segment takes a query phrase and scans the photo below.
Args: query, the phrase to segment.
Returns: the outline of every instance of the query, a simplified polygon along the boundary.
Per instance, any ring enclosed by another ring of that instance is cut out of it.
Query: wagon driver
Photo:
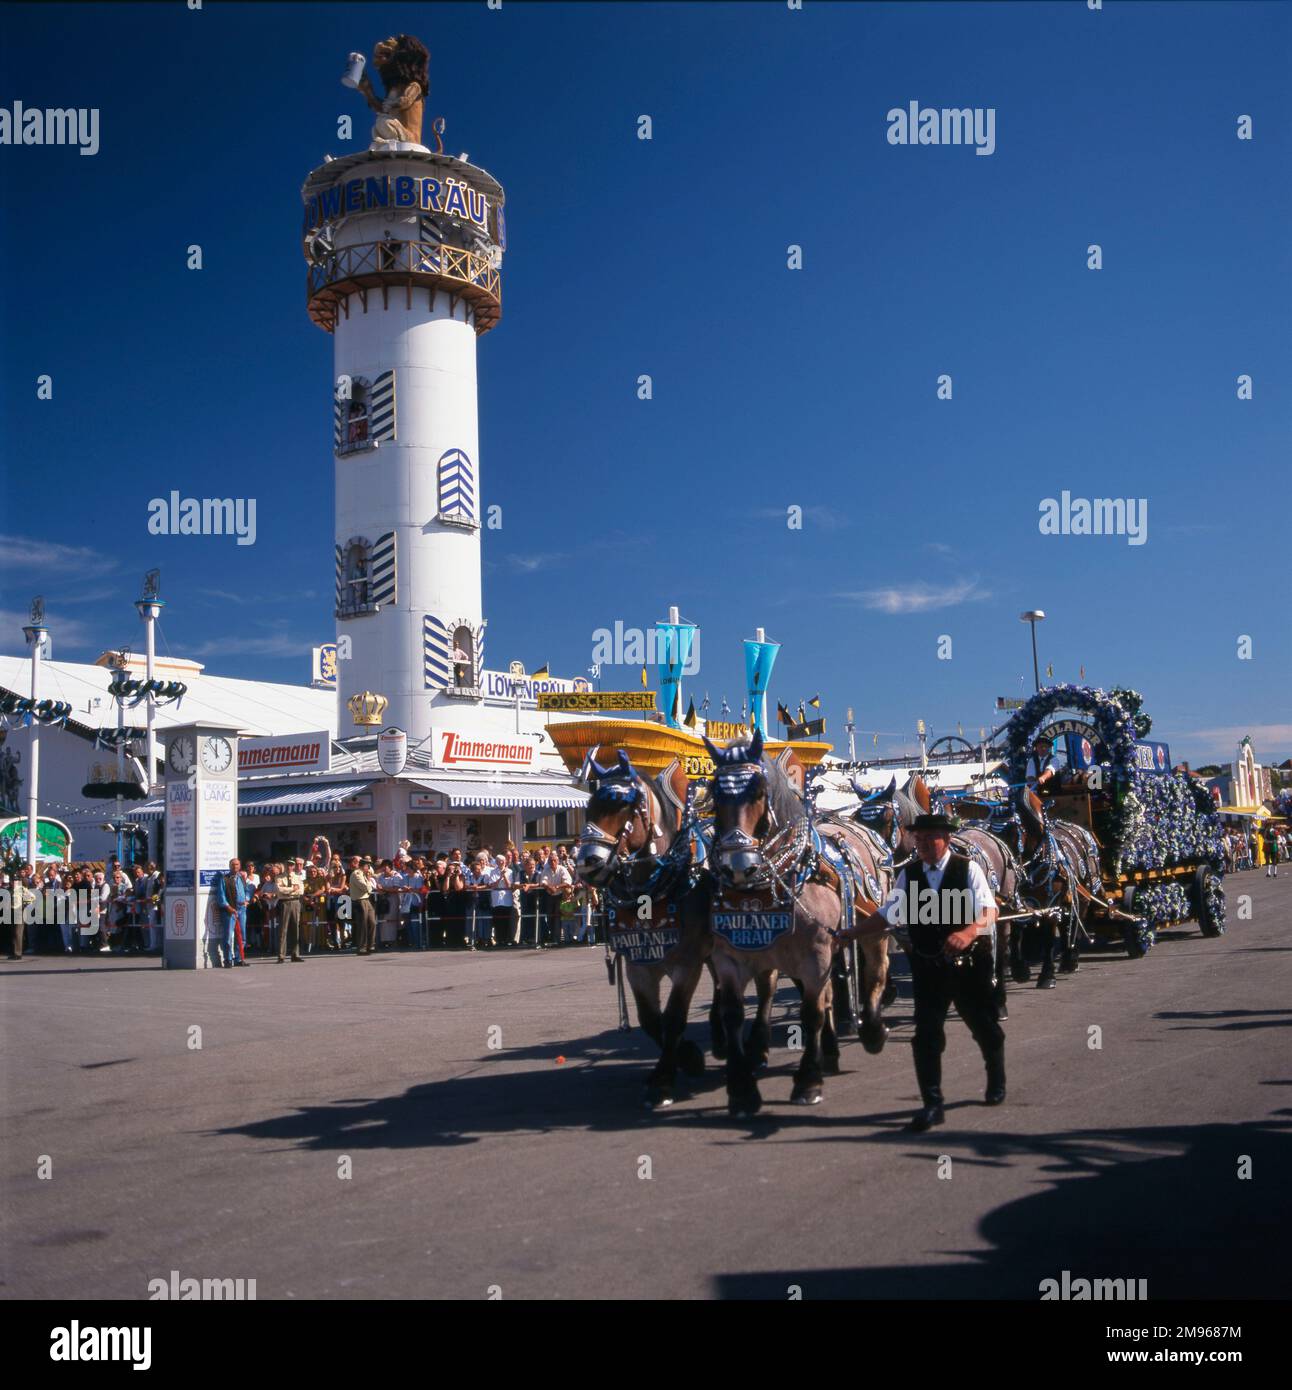
[[[1040,732],[1034,739],[1029,764],[1035,771],[1028,777],[1036,791],[1041,791],[1057,776],[1059,769],[1058,760],[1053,756],[1054,742],[1053,738]]]

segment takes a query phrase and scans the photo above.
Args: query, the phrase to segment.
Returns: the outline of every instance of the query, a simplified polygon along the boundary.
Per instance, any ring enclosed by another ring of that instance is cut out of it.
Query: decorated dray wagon
[[[1082,891],[1085,928],[1098,938],[1122,938],[1131,957],[1142,957],[1151,947],[1159,929],[1194,919],[1206,937],[1224,932],[1223,852],[1220,822],[1209,794],[1185,774],[1173,773],[1165,745],[1143,742],[1151,721],[1138,713],[1139,699],[1133,692],[1108,693],[1081,685],[1062,685],[1041,690],[1016,712],[1004,730],[1011,785],[1027,780],[1029,756],[1035,737],[1062,734],[1067,740],[1068,770],[1040,789],[1048,817],[1084,827],[1098,843],[1102,892]]]

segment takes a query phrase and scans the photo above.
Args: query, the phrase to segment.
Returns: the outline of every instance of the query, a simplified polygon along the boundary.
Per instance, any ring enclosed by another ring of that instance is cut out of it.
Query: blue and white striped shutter
[[[484,664],[484,648],[485,628],[488,624],[486,619],[475,632],[475,685],[477,689],[482,688]]]
[[[423,622],[424,678],[426,688],[446,688],[450,683],[450,656],[449,633],[445,624],[431,615],[425,615]]]
[[[335,544],[335,616],[341,616],[344,592],[344,569],[345,559],[343,547]]]
[[[371,389],[369,415],[370,420],[369,437],[376,442],[394,441],[396,434],[395,371],[391,369],[380,373],[376,378]]]
[[[334,450],[339,450],[343,442],[344,434],[344,423],[349,402],[340,400],[334,398]]]
[[[476,524],[476,503],[474,470],[469,456],[460,449],[450,449],[443,454],[438,463],[438,510],[441,517],[452,517],[470,524]]]
[[[379,536],[371,551],[370,562],[369,603],[376,605],[395,605],[397,595],[396,552],[396,534],[392,531]]]
[[[439,271],[441,267],[441,258],[438,249],[443,240],[443,232],[431,217],[423,216],[419,220],[419,240],[425,248],[419,254],[419,269],[425,271]]]

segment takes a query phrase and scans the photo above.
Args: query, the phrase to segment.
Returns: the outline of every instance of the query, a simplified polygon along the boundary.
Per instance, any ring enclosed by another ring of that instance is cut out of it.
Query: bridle
[[[710,787],[715,808],[753,803],[761,794],[766,806],[759,823],[763,830],[762,836],[749,834],[736,826],[717,837],[714,844],[713,869],[721,887],[742,892],[770,891],[773,902],[779,905],[794,902],[800,889],[818,866],[818,838],[813,829],[810,799],[807,815],[781,826],[773,807],[764,770],[760,763],[744,762],[718,766]],[[734,881],[729,859],[739,852],[756,856],[757,864],[739,884]]]
[[[596,789],[601,798],[629,802],[630,814],[614,836],[587,820],[579,836],[578,845],[607,847],[610,852],[596,878],[587,880],[602,891],[610,907],[635,906],[642,895],[653,900],[673,893],[684,875],[688,881],[692,864],[690,838],[698,823],[694,810],[694,787],[689,784],[680,824],[664,854],[657,854],[658,840],[665,833],[651,813],[650,796],[640,776],[635,773],[631,783],[603,780]],[[641,831],[641,843],[635,851],[629,848],[636,827]],[[635,872],[649,863],[654,866],[643,880]]]

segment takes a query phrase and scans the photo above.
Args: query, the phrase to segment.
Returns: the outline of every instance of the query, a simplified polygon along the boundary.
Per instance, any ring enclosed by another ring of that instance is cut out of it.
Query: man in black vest
[[[919,858],[900,873],[894,893],[882,910],[891,925],[906,927],[915,1013],[914,1062],[923,1105],[908,1127],[918,1133],[944,1122],[940,1059],[945,1047],[944,1023],[952,1002],[977,1042],[985,1059],[987,1076],[986,1104],[999,1105],[1005,1100],[1004,1037],[995,1000],[993,937],[997,906],[982,869],[969,858],[951,852],[950,836],[959,825],[946,815],[920,815],[911,824]]]

